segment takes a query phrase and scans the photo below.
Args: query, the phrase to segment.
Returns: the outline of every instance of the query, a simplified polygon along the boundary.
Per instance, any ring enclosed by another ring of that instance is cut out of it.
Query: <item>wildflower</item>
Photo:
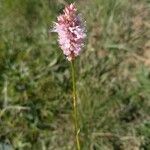
[[[77,15],[77,10],[74,4],[74,3],[68,6],[67,5],[63,11],[63,14],[59,15],[57,18],[57,22],[55,22],[55,25],[53,31],[58,33],[58,41],[60,46],[63,51],[64,54],[69,61],[73,60],[73,59],[79,55],[82,50],[82,49],[84,45],[84,40],[86,36],[85,31],[85,27],[84,23],[79,15],[78,13]]]

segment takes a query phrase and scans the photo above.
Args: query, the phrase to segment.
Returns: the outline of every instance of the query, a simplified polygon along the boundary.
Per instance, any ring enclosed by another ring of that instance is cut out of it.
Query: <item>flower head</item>
[[[84,45],[84,40],[86,36],[85,31],[85,27],[83,22],[81,18],[77,12],[77,10],[74,4],[74,3],[68,6],[67,5],[63,11],[63,14],[62,14],[57,17],[57,22],[55,22],[54,31],[58,33],[58,41],[60,46],[63,51],[64,54],[69,61],[73,60],[73,59],[79,55]]]

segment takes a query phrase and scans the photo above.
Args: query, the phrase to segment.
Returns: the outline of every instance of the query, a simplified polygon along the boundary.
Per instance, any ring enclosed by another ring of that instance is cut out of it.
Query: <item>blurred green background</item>
[[[87,32],[86,46],[81,56],[76,60],[77,78],[77,89],[81,132],[80,133],[83,150],[150,150],[150,41],[148,36],[150,36],[150,0],[77,0],[76,4],[84,19],[86,20]],[[49,32],[56,20],[57,15],[61,13],[65,4],[74,1],[54,0],[0,0],[0,150],[74,150],[72,116],[72,107],[70,73],[70,65],[65,59],[57,43],[57,34]]]

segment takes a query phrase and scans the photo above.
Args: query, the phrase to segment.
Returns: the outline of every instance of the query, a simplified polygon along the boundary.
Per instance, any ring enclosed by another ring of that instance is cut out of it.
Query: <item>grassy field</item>
[[[150,22],[149,18],[150,14],[150,0],[76,0],[76,4],[83,17],[86,21],[87,31],[87,37],[85,47],[81,56],[76,60],[78,105],[80,120],[82,150],[150,150],[150,39]],[[0,150],[74,150],[72,115],[72,93],[70,77],[70,65],[65,59],[57,43],[57,34],[49,32],[56,20],[57,15],[61,13],[65,3],[69,3],[74,1],[54,0],[0,0]]]

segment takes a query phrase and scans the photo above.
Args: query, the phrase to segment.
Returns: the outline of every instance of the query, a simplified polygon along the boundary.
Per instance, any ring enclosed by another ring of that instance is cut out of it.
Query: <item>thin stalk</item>
[[[80,146],[79,133],[80,130],[79,129],[78,123],[77,112],[77,99],[76,90],[76,86],[75,71],[75,67],[74,60],[72,60],[71,63],[71,67],[72,81],[72,86],[73,94],[72,92],[73,96],[73,112],[74,120],[74,124],[75,132],[74,130],[75,134],[75,137],[77,150],[81,150]]]

